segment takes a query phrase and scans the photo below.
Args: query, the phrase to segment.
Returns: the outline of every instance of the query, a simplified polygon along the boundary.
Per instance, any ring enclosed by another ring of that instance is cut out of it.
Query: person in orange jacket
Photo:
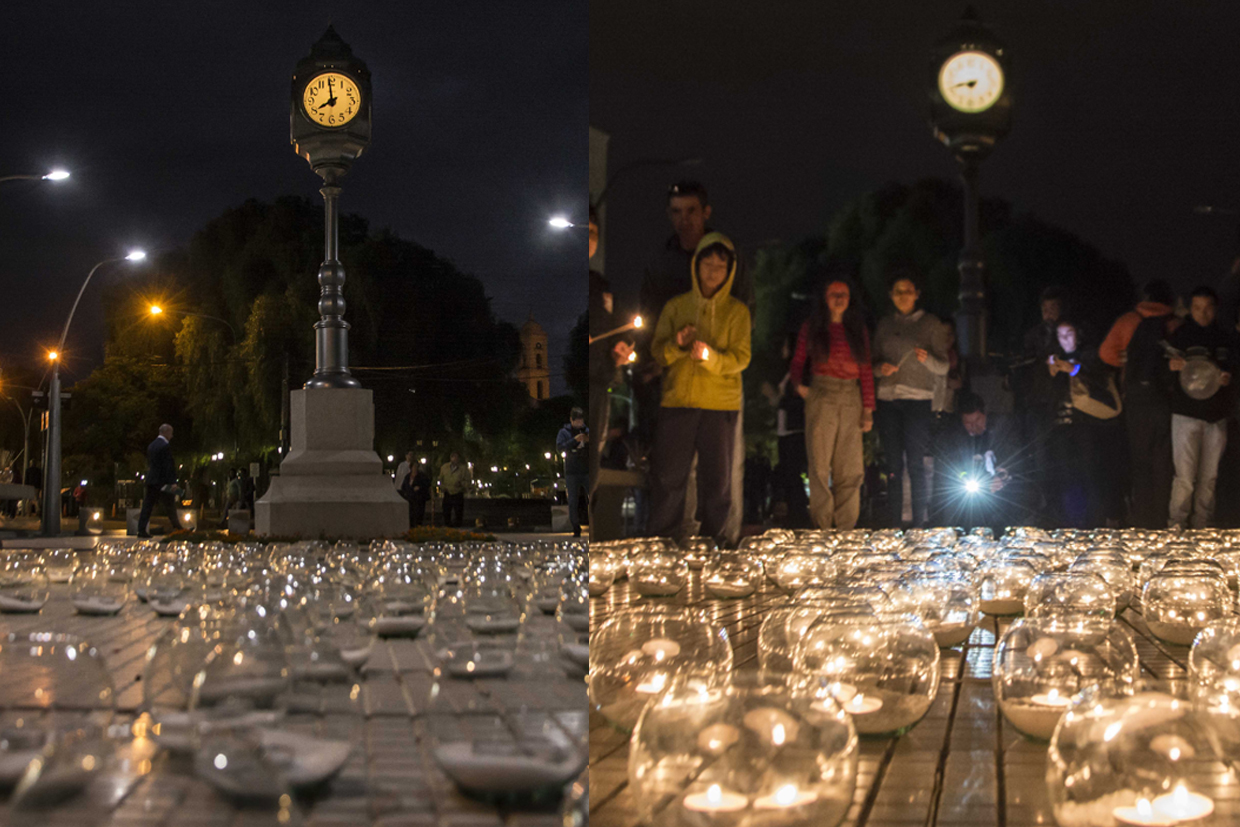
[[[1123,369],[1124,414],[1129,444],[1130,478],[1132,482],[1130,521],[1136,527],[1155,529],[1165,528],[1167,524],[1173,471],[1171,429],[1170,390],[1167,380],[1165,348],[1161,345],[1180,323],[1173,312],[1175,295],[1169,284],[1161,279],[1145,284],[1139,304],[1115,322],[1099,349],[1099,359],[1113,367]]]

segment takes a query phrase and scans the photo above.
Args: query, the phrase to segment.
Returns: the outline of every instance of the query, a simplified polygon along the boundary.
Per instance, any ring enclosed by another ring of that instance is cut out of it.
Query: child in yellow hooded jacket
[[[748,307],[730,294],[736,271],[736,254],[730,239],[719,233],[709,233],[700,240],[691,263],[692,290],[667,301],[659,318],[650,350],[665,370],[661,405],[653,454],[650,533],[659,537],[675,530],[682,523],[686,485],[694,453],[698,455],[698,494],[703,536],[721,537],[731,502],[731,462],[736,421],[743,404],[742,373],[751,360],[751,322]]]

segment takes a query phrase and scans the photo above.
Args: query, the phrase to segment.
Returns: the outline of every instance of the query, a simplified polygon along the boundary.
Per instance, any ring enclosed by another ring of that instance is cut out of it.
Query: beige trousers
[[[810,514],[818,529],[853,529],[860,515],[860,489],[864,479],[863,440],[861,428],[862,402],[858,381],[815,376],[805,405],[808,470],[810,485]]]

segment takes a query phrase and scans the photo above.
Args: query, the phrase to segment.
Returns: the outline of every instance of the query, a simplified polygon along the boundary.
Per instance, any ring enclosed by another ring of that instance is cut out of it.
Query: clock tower
[[[325,257],[318,271],[320,320],[315,324],[316,369],[303,389],[289,393],[290,448],[267,492],[254,504],[257,534],[339,538],[397,537],[409,528],[408,505],[395,491],[374,448],[374,409],[371,391],[363,388],[348,370],[348,332],[343,291],[345,275],[338,248],[338,202],[343,178],[371,141],[371,83],[368,68],[330,26],[296,67],[291,84],[291,144],[323,180],[321,191],[325,204]]]
[[[982,24],[973,8],[968,7],[955,29],[934,45],[931,56],[929,78],[930,118],[933,134],[950,149],[960,165],[964,194],[964,242],[958,264],[960,279],[957,329],[960,351],[969,361],[973,376],[987,355],[987,319],[984,262],[980,240],[978,175],[980,163],[1010,129],[1012,109],[1008,56],[1003,44]]]

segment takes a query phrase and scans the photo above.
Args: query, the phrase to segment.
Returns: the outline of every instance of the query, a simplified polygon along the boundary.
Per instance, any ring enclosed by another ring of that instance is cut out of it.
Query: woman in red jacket
[[[871,430],[876,402],[868,336],[858,294],[847,277],[829,276],[825,287],[815,294],[813,311],[799,333],[790,373],[800,395],[806,400],[805,413],[811,515],[818,528],[852,529],[860,514],[860,490],[864,477],[862,434]],[[807,386],[802,381],[807,358],[812,364],[812,383]]]

